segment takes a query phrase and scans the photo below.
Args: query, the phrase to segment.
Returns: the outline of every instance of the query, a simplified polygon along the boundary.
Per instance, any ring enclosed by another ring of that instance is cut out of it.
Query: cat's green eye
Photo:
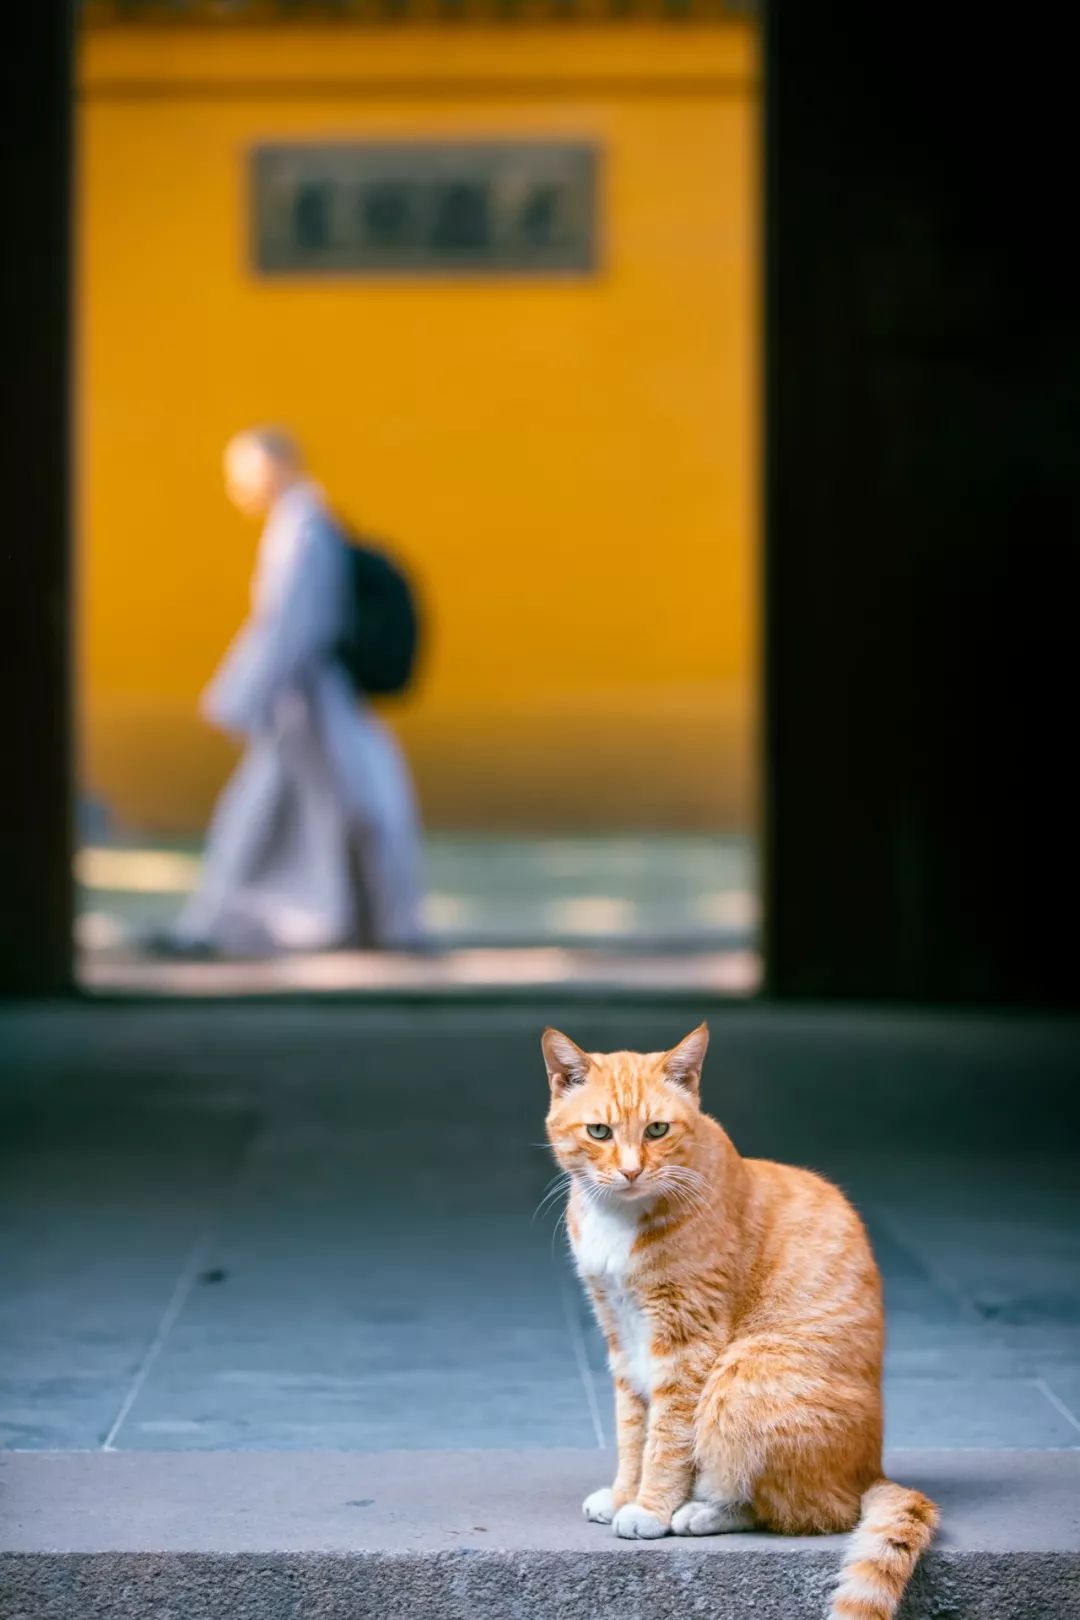
[[[612,1134],[612,1129],[609,1125],[600,1123],[594,1123],[587,1126],[588,1135],[596,1140],[606,1140],[611,1138]]]
[[[647,1138],[654,1139],[658,1139],[664,1136],[668,1133],[670,1127],[667,1122],[657,1121],[653,1121],[646,1125],[644,1134]]]

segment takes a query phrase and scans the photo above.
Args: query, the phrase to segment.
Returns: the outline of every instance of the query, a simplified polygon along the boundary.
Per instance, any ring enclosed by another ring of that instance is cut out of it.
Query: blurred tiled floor
[[[137,948],[139,933],[167,924],[196,880],[199,856],[193,847],[90,846],[78,857],[80,977],[86,988],[112,992],[214,996],[346,991],[413,991],[450,993],[557,985],[739,994],[756,990],[762,975],[757,947],[757,901],[753,848],[747,840],[697,837],[509,838],[433,835],[428,842],[426,916],[432,950],[423,956],[346,951],[223,964],[179,963],[151,958]]]
[[[87,989],[144,995],[253,996],[370,991],[471,991],[555,987],[746,995],[761,983],[754,849],[746,839],[651,835],[630,838],[470,838],[434,834],[427,842],[426,918],[431,954],[344,951],[243,962],[178,962],[157,960],[138,949],[139,932],[168,922],[198,876],[199,858],[194,846],[88,846],[79,855],[79,977]]]
[[[426,841],[426,921],[434,944],[445,947],[624,945],[628,943],[713,949],[753,945],[758,924],[754,846],[745,838],[663,834],[613,837],[518,837],[430,834]],[[86,847],[78,858],[82,931],[87,948],[117,943],[127,928],[165,925],[196,881],[200,856],[195,845],[135,844]]]
[[[553,1212],[533,1218],[551,1169],[541,1143],[546,1089],[537,1049],[538,1026],[552,1018],[590,1046],[670,1044],[699,1017],[700,1005],[652,1011],[552,1004],[542,1009],[291,1007],[68,1007],[0,1011],[0,1046],[6,1059],[0,1094],[0,1444],[16,1448],[439,1449],[610,1444],[609,1400],[602,1348],[567,1267]],[[1077,1031],[1038,1021],[742,1009],[716,1014],[707,1101],[745,1150],[810,1164],[840,1179],[869,1218],[889,1296],[888,1437],[892,1446],[1080,1447],[1080,1186],[1075,1155]]]

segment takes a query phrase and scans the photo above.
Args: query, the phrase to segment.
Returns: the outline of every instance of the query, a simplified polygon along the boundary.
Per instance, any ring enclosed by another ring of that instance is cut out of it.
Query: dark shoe
[[[220,954],[217,947],[207,940],[187,939],[166,930],[158,930],[144,936],[138,941],[139,947],[144,954],[167,960],[202,962],[219,960]]]

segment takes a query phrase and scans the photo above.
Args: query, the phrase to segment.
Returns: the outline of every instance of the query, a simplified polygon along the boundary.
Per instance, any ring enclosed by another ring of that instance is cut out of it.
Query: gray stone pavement
[[[589,1046],[670,1044],[708,1010],[700,1002],[650,1007],[553,1004],[533,1007],[71,1006],[0,1010],[0,1242],[0,1444],[12,1449],[367,1451],[606,1447],[612,1438],[602,1349],[566,1264],[553,1213],[533,1218],[551,1169],[540,1139],[546,1089],[536,1046],[541,1024],[556,1021]],[[1080,1196],[1076,1154],[1077,1028],[1045,1020],[717,1006],[705,1097],[744,1150],[813,1165],[844,1184],[867,1216],[885,1276],[890,1318],[887,1388],[888,1440],[893,1447],[1075,1450],[1080,1444]]]

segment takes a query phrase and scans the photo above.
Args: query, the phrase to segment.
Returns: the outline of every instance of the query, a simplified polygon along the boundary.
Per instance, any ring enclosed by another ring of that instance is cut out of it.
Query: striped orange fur
[[[712,1534],[758,1527],[794,1535],[855,1530],[831,1609],[832,1620],[889,1620],[937,1523],[937,1508],[925,1497],[882,1478],[881,1373],[884,1329],[880,1279],[862,1221],[840,1191],[814,1173],[766,1161],[742,1158],[721,1126],[699,1108],[699,1085],[709,1034],[703,1024],[668,1053],[586,1053],[560,1031],[545,1030],[542,1044],[551,1092],[546,1132],[569,1188],[567,1221],[574,1256],[608,1343],[615,1393],[618,1463],[615,1481],[586,1498],[584,1513],[628,1538]]]

